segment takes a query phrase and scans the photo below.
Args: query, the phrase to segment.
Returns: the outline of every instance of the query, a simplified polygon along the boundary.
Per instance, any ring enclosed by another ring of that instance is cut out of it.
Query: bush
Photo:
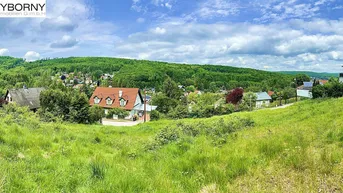
[[[188,116],[188,110],[187,106],[182,105],[178,105],[177,107],[173,109],[168,113],[168,117],[175,119],[180,119],[187,118]]]
[[[225,105],[221,105],[215,108],[214,110],[214,114],[217,115],[223,115],[230,114],[234,112],[234,105],[230,104],[223,104]]]
[[[153,111],[151,111],[150,117],[151,121],[155,121],[159,120],[161,116],[159,112],[155,110]]]
[[[129,115],[129,112],[124,109],[118,108],[114,108],[110,110],[109,109],[108,115],[107,113],[106,118],[112,119],[113,117],[113,115],[117,115],[119,117],[117,118],[123,119]]]
[[[90,123],[95,123],[101,121],[101,120],[105,115],[105,113],[102,107],[95,105],[96,106],[92,106],[89,110],[89,119]]]
[[[208,137],[212,139],[214,145],[220,145],[226,143],[229,135],[237,131],[254,126],[254,121],[250,118],[246,118],[236,117],[231,120],[227,121],[221,118],[221,119],[212,122],[206,123],[201,122],[197,124],[187,124],[183,122],[178,123],[174,126],[168,126],[163,129],[160,133],[158,133],[151,144],[148,144],[147,149],[152,150],[156,149],[162,146],[173,142],[187,139],[191,139],[198,136],[202,135]]]
[[[28,107],[20,107],[14,103],[9,103],[11,104],[4,105],[4,107],[0,109],[0,116],[1,120],[7,124],[17,124],[21,126],[26,126],[26,127],[35,129],[40,127],[40,123],[38,118],[36,114],[31,111],[30,111]]]

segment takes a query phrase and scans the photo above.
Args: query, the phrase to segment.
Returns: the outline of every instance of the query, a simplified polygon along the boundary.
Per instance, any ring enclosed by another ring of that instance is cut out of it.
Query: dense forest
[[[31,87],[49,86],[51,83],[51,76],[56,76],[56,74],[75,72],[90,76],[95,80],[99,79],[102,74],[106,73],[114,75],[111,81],[112,86],[117,87],[125,87],[154,88],[158,91],[162,89],[164,80],[169,77],[177,83],[186,87],[191,85],[200,90],[217,89],[222,89],[227,90],[239,87],[254,91],[282,89],[291,86],[293,79],[293,75],[289,75],[273,72],[269,72],[252,69],[213,65],[199,65],[175,64],[162,62],[139,60],[111,58],[89,57],[78,57],[51,59],[45,59],[33,62],[27,62],[22,59],[7,57],[0,57],[0,91],[2,95],[7,88],[19,88],[24,85]]]
[[[281,71],[280,73],[292,75],[301,74],[305,74],[309,76],[310,77],[320,79],[329,79],[333,77],[338,77],[338,73],[328,73],[324,72],[320,73],[316,72],[302,71]]]

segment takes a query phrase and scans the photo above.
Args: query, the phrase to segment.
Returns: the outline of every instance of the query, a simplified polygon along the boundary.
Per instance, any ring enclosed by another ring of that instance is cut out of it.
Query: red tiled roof
[[[319,79],[320,83],[324,84],[328,83],[328,80],[320,80]]]
[[[268,91],[268,95],[271,96],[275,93],[272,91]]]
[[[93,93],[89,101],[90,105],[94,106],[94,98],[97,97],[100,99],[100,103],[95,105],[97,105],[98,105],[104,108],[121,108],[119,94],[119,91],[122,91],[122,98],[126,100],[127,102],[126,106],[122,108],[126,109],[127,110],[132,110],[135,104],[137,95],[138,94],[140,93],[138,88],[117,88],[101,87],[97,87]],[[106,99],[110,97],[113,101],[112,105],[107,105],[106,103]]]

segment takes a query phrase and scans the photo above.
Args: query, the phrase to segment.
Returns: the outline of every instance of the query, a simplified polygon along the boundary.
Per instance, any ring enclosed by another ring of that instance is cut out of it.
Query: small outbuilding
[[[256,108],[262,108],[264,106],[268,107],[270,104],[270,103],[272,100],[271,96],[269,96],[267,92],[257,92],[259,93],[255,93],[257,97],[256,100]]]
[[[297,88],[297,96],[299,97],[312,98],[312,92],[313,86],[313,82],[304,82],[304,85],[301,86]]]

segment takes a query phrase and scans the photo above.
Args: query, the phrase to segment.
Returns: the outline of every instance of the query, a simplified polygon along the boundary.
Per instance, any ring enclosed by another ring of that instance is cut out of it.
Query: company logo
[[[46,0],[0,0],[0,17],[46,17]]]

